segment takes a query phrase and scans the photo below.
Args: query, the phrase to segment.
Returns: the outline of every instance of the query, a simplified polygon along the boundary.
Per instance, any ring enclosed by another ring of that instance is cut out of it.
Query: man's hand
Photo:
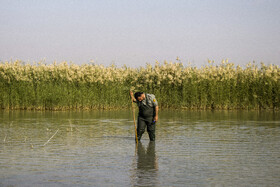
[[[136,99],[135,99],[132,91],[130,89],[130,95],[133,102],[136,102]]]
[[[130,95],[132,99],[133,97],[133,93],[130,89]]]
[[[158,116],[157,114],[154,118],[154,121],[157,122],[158,120]]]
[[[158,106],[156,106],[155,109],[155,114],[154,121],[157,122],[158,120]]]

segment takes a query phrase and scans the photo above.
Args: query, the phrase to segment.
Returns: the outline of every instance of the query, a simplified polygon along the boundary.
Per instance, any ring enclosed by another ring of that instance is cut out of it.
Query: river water
[[[133,112],[129,111],[103,111],[57,112],[7,111],[0,111],[0,186],[255,186],[279,186],[280,182],[280,114],[275,112],[251,111],[186,111],[167,110],[160,111],[159,120],[156,125],[156,142],[150,142],[146,131],[141,141],[136,147],[134,136]]]

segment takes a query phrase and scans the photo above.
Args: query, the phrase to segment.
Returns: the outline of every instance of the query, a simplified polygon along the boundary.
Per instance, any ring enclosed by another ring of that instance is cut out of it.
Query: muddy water
[[[132,113],[127,111],[60,112],[0,111],[0,186],[276,186],[280,184],[280,113],[268,112],[220,111],[211,112],[207,111],[178,111],[170,110],[160,112],[159,121],[156,128],[156,143],[150,142],[146,132],[143,136],[141,142],[136,146],[134,140],[134,127]]]

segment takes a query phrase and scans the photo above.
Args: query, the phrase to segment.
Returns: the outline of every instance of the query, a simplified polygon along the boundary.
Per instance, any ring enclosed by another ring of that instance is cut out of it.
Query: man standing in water
[[[137,137],[140,142],[142,135],[145,131],[146,125],[147,127],[147,131],[149,135],[150,141],[155,141],[155,124],[158,120],[158,104],[156,99],[154,95],[141,92],[137,92],[133,95],[133,91],[130,91],[130,95],[134,103],[135,102],[136,102],[139,108],[138,120],[137,121]]]

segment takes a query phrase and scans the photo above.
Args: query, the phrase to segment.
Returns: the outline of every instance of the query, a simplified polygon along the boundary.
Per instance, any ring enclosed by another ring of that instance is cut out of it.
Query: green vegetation
[[[129,108],[131,104],[129,96],[129,90],[138,91],[142,91],[155,94],[161,108],[215,109],[279,109],[280,105],[280,68],[275,65],[265,65],[263,64],[259,67],[253,64],[248,64],[246,68],[242,68],[233,64],[224,61],[219,65],[215,65],[210,60],[209,65],[201,68],[191,67],[185,67],[180,63],[168,63],[151,65],[147,63],[146,67],[136,68],[125,67],[119,68],[113,66],[105,67],[101,65],[88,64],[80,66],[63,62],[59,64],[54,63],[50,65],[40,63],[32,65],[23,63],[18,61],[0,63],[0,107],[3,109],[26,109],[49,110],[86,109],[108,109]]]

